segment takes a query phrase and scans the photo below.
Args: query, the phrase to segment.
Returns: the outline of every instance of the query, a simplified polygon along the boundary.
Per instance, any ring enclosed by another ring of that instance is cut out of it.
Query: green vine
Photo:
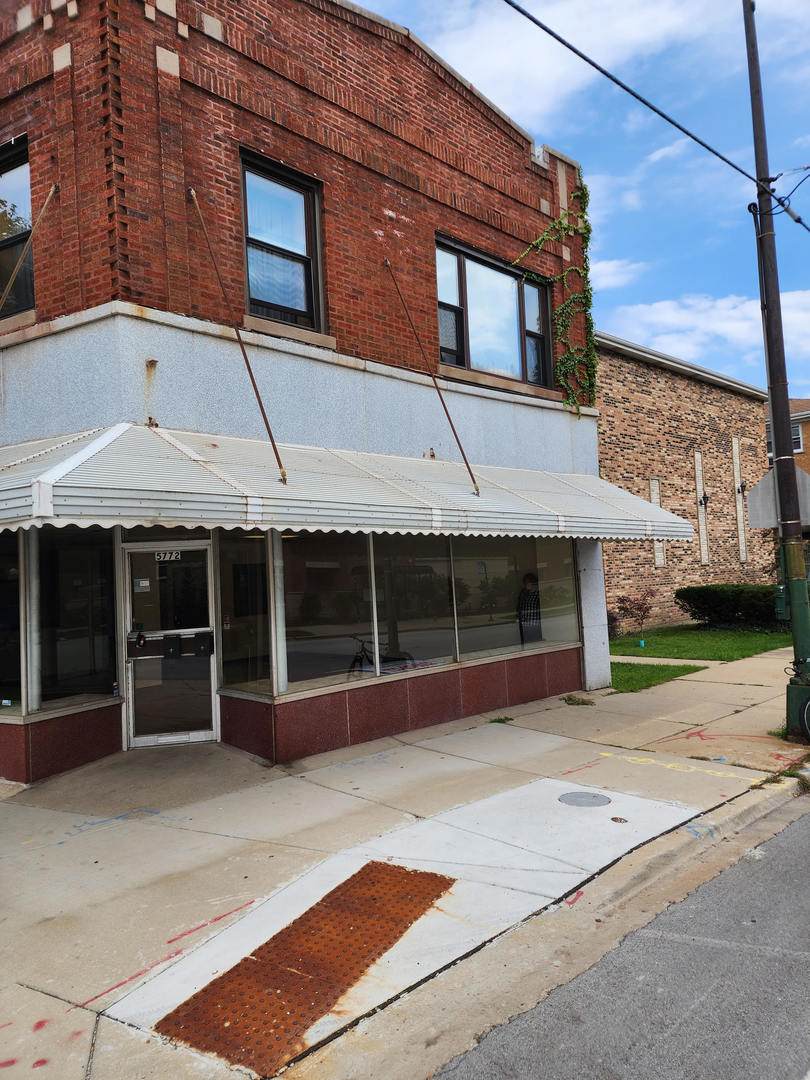
[[[564,211],[525,250],[511,265],[519,265],[532,251],[540,251],[548,241],[562,242],[570,236],[580,236],[582,241],[583,266],[570,266],[554,277],[545,277],[529,270],[524,270],[524,279],[531,279],[541,284],[553,284],[560,281],[568,292],[568,274],[575,273],[581,278],[581,291],[569,292],[566,298],[552,313],[553,335],[559,349],[555,369],[556,380],[562,390],[564,402],[578,412],[583,404],[594,406],[596,395],[597,357],[592,310],[593,299],[589,275],[589,248],[591,228],[587,215],[589,194],[580,172],[577,186],[570,196],[579,203],[579,212]],[[573,345],[571,338],[571,330],[575,317],[580,311],[585,317],[585,346]]]

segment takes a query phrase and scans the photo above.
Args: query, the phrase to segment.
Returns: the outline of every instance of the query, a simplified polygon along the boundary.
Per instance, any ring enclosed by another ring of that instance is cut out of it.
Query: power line
[[[789,206],[785,201],[774,193],[766,182],[755,177],[679,123],[625,83],[580,50],[524,8],[514,0],[504,0],[504,2],[620,88],[703,148],[756,185],[758,189],[767,192],[795,222],[801,225],[810,233],[810,227]]]

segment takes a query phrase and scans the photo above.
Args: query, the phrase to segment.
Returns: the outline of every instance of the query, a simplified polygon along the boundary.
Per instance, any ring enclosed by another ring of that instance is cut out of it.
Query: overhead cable
[[[513,0],[504,0],[504,2],[539,28],[657,115],[730,167],[753,183],[760,189],[767,192],[795,222],[801,225],[810,233],[810,227],[789,206],[784,200],[773,192],[767,179],[757,179],[741,167],[685,127],[595,61]]]

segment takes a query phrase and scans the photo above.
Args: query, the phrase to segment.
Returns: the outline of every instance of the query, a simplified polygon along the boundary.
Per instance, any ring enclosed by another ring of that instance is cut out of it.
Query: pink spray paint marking
[[[0,1024],[0,1029],[2,1029],[8,1027],[8,1026],[12,1026],[13,1022],[7,1022]]]
[[[18,1059],[7,1059],[3,1061],[0,1061],[0,1068],[9,1068],[13,1066],[18,1063]]]
[[[255,900],[251,900],[242,905],[227,912],[214,917],[192,928],[182,932],[174,937],[167,940],[166,944],[172,944],[184,937],[192,934],[196,932],[220,921],[235,913],[248,907],[255,903]]]
[[[36,1022],[33,1026],[32,1031],[36,1032],[41,1030],[51,1021],[48,1019],[44,1019]]]
[[[584,894],[583,890],[578,890],[573,897],[564,899],[563,902],[569,906],[573,906]]]
[[[145,968],[137,972],[125,979],[81,1003],[80,1007],[84,1008],[91,1003],[122,987],[164,963],[180,955],[183,951],[182,948],[175,951]]]
[[[600,763],[598,762],[595,762],[583,765],[573,768],[562,773],[559,775],[569,775],[576,772],[595,767]]]
[[[43,1059],[39,1059],[32,1064],[32,1069],[40,1068],[49,1064],[49,1059]]]

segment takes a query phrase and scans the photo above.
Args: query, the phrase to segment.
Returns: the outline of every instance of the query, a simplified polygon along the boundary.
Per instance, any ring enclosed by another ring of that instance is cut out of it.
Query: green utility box
[[[810,685],[790,681],[787,686],[786,718],[788,735],[802,738],[806,741],[810,740]]]

